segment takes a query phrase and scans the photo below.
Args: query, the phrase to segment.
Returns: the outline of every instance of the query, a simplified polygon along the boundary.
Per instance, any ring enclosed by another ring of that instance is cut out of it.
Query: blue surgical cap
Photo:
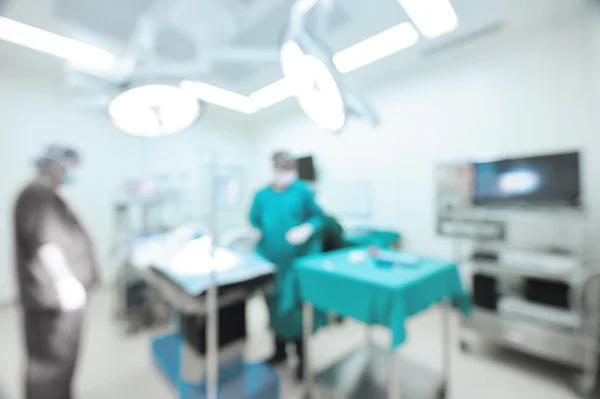
[[[59,164],[65,162],[79,162],[79,155],[77,151],[70,147],[58,145],[49,145],[45,150],[39,157],[35,159],[35,165],[38,169],[45,168],[49,167],[55,164]]]

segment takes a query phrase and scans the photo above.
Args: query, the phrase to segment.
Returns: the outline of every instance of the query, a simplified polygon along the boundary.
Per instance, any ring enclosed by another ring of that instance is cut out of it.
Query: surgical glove
[[[73,276],[66,276],[58,280],[56,284],[56,288],[58,296],[59,305],[62,310],[67,312],[76,311],[83,309],[86,303],[87,299],[86,291],[82,284]]]
[[[312,224],[308,223],[305,223],[301,225],[293,228],[289,230],[286,234],[286,239],[289,244],[294,245],[301,245],[307,242],[314,233],[314,228]]]
[[[249,232],[248,235],[248,239],[258,242],[259,241],[262,239],[262,233],[260,229],[256,228],[252,228]]]

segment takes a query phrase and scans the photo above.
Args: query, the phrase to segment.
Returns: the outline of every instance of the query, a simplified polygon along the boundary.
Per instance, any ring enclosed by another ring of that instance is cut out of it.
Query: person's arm
[[[304,213],[305,219],[303,223],[290,229],[286,234],[286,240],[293,245],[301,245],[305,243],[316,233],[320,233],[323,228],[324,222],[323,220],[324,216],[323,212],[316,202],[313,193],[307,190],[304,192],[300,191],[300,198],[304,206]]]
[[[19,227],[29,246],[37,255],[43,266],[45,266],[51,278],[55,281],[65,277],[71,277],[73,274],[65,256],[64,251],[58,244],[54,242],[56,231],[60,231],[61,224],[60,215],[58,214],[56,201],[52,194],[48,192],[39,190],[35,192],[30,192],[23,200],[19,211],[18,219]]]
[[[262,219],[261,215],[262,211],[262,208],[260,204],[260,193],[257,193],[254,198],[251,208],[249,217],[251,225],[258,230],[262,231]]]
[[[309,191],[307,201],[307,219],[306,223],[312,224],[314,232],[321,232],[324,226],[324,221],[325,215],[323,211],[316,201],[314,194]]]
[[[56,200],[51,193],[40,191],[30,193],[23,201],[18,211],[17,219],[21,233],[29,247],[38,258],[41,267],[45,269],[52,281],[57,293],[59,304],[63,310],[77,310],[83,307],[86,301],[86,294],[83,286],[73,273],[62,247],[55,242],[55,234],[63,227],[57,207]]]
[[[48,242],[38,247],[37,252],[38,257],[49,273],[52,278],[55,282],[65,278],[75,278],[67,261],[65,254],[58,244],[52,242]]]

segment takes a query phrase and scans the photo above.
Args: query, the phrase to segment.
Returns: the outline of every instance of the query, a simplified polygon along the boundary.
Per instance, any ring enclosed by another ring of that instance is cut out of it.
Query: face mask
[[[68,170],[63,179],[63,184],[67,185],[71,185],[75,183],[78,179],[77,176],[77,172],[74,170]]]
[[[297,178],[296,173],[292,171],[288,171],[290,172],[276,172],[274,177],[274,181],[275,185],[282,187],[287,187],[293,183]]]

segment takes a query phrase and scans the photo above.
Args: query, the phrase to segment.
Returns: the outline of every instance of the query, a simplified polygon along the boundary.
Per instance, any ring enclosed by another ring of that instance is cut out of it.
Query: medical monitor
[[[565,153],[519,158],[507,159],[490,162],[474,163],[475,174],[472,194],[474,205],[543,206],[566,206],[577,207],[581,206],[580,169],[580,156],[578,152]]]
[[[297,159],[298,172],[298,177],[302,180],[313,182],[317,181],[317,175],[314,163],[314,160],[312,156],[308,156]]]

